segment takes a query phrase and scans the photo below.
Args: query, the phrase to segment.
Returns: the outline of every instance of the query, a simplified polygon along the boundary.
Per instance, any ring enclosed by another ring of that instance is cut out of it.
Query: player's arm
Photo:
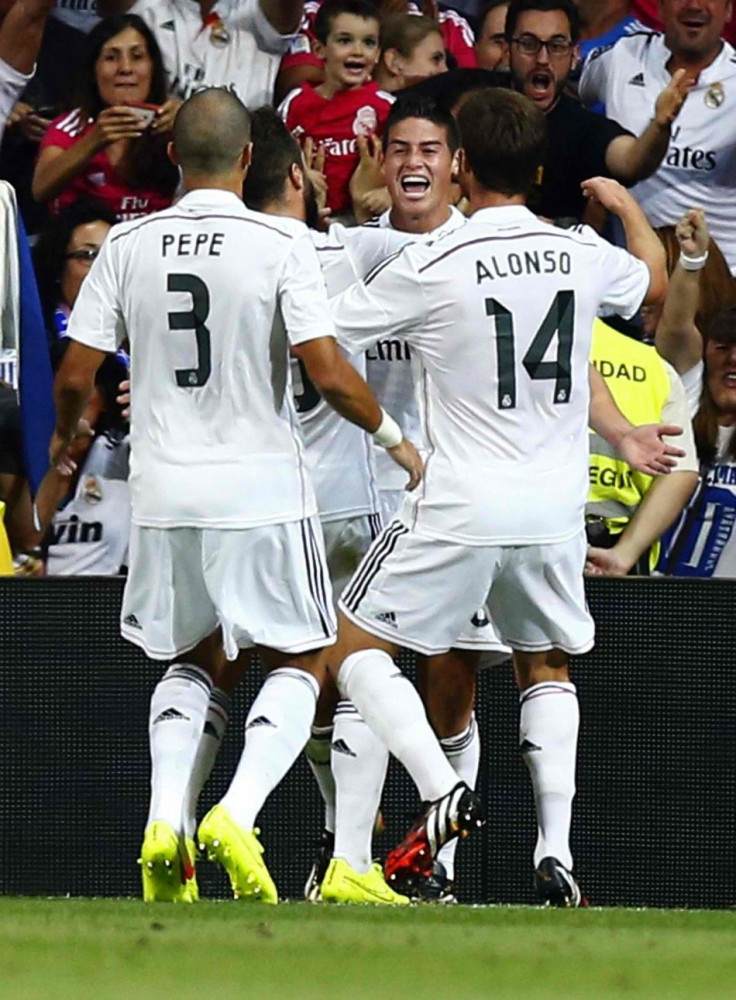
[[[630,521],[613,547],[609,549],[590,547],[587,554],[586,571],[587,575],[625,576],[643,555],[665,532],[678,517],[692,495],[698,483],[698,472],[674,470],[671,475],[657,477],[643,498]]]
[[[585,196],[601,204],[621,220],[624,230],[628,252],[641,260],[646,265],[649,272],[649,287],[641,304],[660,304],[664,299],[667,287],[666,255],[659,239],[649,223],[642,209],[630,193],[618,182],[609,178],[596,177],[583,182],[582,189]]]
[[[292,354],[304,364],[310,379],[323,398],[342,416],[372,435],[376,443],[384,447],[395,461],[409,473],[408,491],[414,489],[421,480],[423,467],[421,459],[412,444],[404,436],[398,425],[379,405],[371,389],[349,362],[342,355],[334,337],[321,337],[292,347]]]
[[[282,35],[290,34],[296,32],[301,23],[304,11],[304,0],[259,0],[261,8],[266,18],[274,29]]]
[[[622,135],[615,138],[609,143],[605,155],[606,165],[612,176],[625,183],[632,184],[647,178],[657,170],[665,155],[669,145],[672,125],[694,83],[693,79],[687,76],[686,70],[682,69],[676,72],[657,99],[652,119],[639,137]]]
[[[0,59],[19,72],[25,74],[32,74],[40,47],[46,20],[49,12],[54,5],[55,0],[16,0],[0,25]]]
[[[671,275],[662,313],[656,329],[655,344],[660,354],[681,374],[693,369],[702,359],[703,345],[701,334],[695,323],[695,318],[699,303],[700,274],[707,260],[710,237],[702,209],[690,209],[677,224],[676,233],[681,255]]]
[[[649,475],[668,474],[677,464],[676,459],[684,456],[685,452],[664,439],[682,434],[682,427],[670,424],[650,424],[634,426],[619,409],[603,377],[591,363],[589,367],[590,395],[589,425],[602,437],[615,448],[632,468]]]
[[[61,472],[73,472],[73,466],[68,457],[68,449],[76,435],[81,417],[94,389],[95,375],[107,355],[104,351],[73,341],[66,352],[54,382],[54,398],[56,410],[56,424],[49,450],[50,463]]]

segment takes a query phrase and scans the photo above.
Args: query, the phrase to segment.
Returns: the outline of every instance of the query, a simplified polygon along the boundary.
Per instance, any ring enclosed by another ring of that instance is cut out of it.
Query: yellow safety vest
[[[660,422],[664,405],[670,394],[670,380],[664,362],[655,349],[624,335],[597,319],[594,324],[590,359],[604,378],[620,410],[633,425]],[[633,470],[610,444],[590,429],[589,491],[585,514],[602,517],[612,535],[622,532],[652,483],[652,477]]]
[[[4,523],[5,503],[0,500],[0,576],[13,575],[14,571],[12,555]]]

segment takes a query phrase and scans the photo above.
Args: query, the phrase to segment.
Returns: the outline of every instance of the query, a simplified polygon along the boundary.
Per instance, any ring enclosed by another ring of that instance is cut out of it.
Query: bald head
[[[232,92],[221,88],[209,88],[196,93],[183,103],[176,117],[173,133],[173,147],[176,161],[184,173],[200,176],[219,176],[229,173],[238,164],[244,149],[251,140],[250,115],[247,109]]]

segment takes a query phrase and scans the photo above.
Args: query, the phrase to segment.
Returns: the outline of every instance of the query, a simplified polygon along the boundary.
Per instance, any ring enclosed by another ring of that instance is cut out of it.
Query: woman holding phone
[[[178,174],[166,155],[166,142],[180,102],[167,99],[164,68],[156,40],[144,22],[136,15],[124,14],[104,20],[90,33],[78,87],[77,107],[54,121],[43,138],[33,178],[33,194],[37,201],[48,202],[54,213],[83,196],[100,201],[111,209],[119,221],[143,216],[171,205]]]

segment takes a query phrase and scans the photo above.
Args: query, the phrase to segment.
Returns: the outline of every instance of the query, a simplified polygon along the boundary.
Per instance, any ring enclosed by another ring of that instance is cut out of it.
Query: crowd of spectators
[[[488,86],[511,86],[542,107],[548,120],[548,150],[529,207],[564,226],[587,222],[618,243],[622,238],[600,207],[586,203],[580,184],[593,175],[611,176],[628,185],[661,235],[673,280],[662,316],[644,313],[625,332],[629,344],[653,344],[683,378],[694,420],[700,485],[668,503],[669,520],[659,512],[646,531],[637,522],[626,536],[635,505],[623,519],[590,514],[595,533],[590,572],[657,571],[690,575],[734,575],[731,530],[736,518],[736,281],[736,121],[729,110],[736,96],[736,25],[729,0],[486,0],[421,0],[135,0],[0,0],[0,175],[15,187],[19,212],[35,246],[33,257],[50,359],[55,366],[63,353],[67,319],[81,284],[113,224],[165,208],[177,198],[178,173],[166,154],[169,132],[182,100],[203,86],[228,86],[250,107],[273,104],[304,147],[320,209],[319,224],[356,224],[392,206],[382,171],[380,134],[392,104],[409,88],[456,112],[469,92]],[[125,565],[127,443],[114,385],[125,377],[126,357],[121,354],[104,371],[79,440],[79,473],[59,498],[59,513],[43,539],[34,533],[28,487],[24,480],[19,411],[11,386],[0,384],[0,498],[16,572],[120,572]],[[636,368],[624,339],[618,364],[595,360],[604,376]],[[646,553],[666,527],[673,522],[659,561]],[[452,196],[462,211],[460,188]]]

